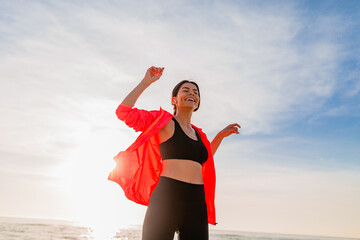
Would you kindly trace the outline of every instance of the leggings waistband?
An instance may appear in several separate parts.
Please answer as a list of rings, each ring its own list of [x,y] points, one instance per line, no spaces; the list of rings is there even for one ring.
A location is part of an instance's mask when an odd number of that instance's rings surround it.
[[[166,179],[170,181],[178,182],[184,184],[186,184],[192,186],[198,187],[202,187],[205,185],[203,184],[199,184],[191,183],[180,180],[175,179],[170,177],[164,176],[160,176],[160,179]]]
[[[168,197],[173,197],[179,200],[191,200],[189,201],[198,200],[204,200],[205,198],[204,184],[197,184],[189,183],[168,177],[162,176],[161,175],[159,181],[154,191],[161,195]]]

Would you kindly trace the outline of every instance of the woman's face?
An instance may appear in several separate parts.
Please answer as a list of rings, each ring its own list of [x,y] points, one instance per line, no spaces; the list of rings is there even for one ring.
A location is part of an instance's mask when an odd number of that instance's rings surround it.
[[[199,93],[197,88],[195,84],[189,83],[186,83],[182,84],[178,92],[176,97],[172,97],[172,103],[176,105],[177,109],[186,107],[187,108],[192,108],[193,110],[197,108],[199,103],[200,98],[199,97]]]

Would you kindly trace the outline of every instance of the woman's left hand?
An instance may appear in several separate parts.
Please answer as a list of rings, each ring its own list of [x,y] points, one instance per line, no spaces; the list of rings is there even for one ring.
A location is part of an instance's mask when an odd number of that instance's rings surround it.
[[[211,143],[211,147],[213,154],[214,155],[223,139],[224,138],[234,133],[239,134],[238,128],[241,128],[239,124],[235,123],[229,125],[218,133],[212,141]]]
[[[239,124],[235,123],[228,125],[227,127],[220,131],[221,135],[224,137],[226,137],[234,133],[239,134],[238,128],[242,128],[241,127]]]

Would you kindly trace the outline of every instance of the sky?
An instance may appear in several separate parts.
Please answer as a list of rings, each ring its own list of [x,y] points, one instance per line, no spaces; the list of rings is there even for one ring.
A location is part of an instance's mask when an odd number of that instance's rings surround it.
[[[140,82],[149,66],[165,67],[162,78],[147,88],[136,102],[135,107],[151,110],[164,109],[172,113],[171,92],[174,86],[184,78],[198,82],[201,94],[201,107],[192,117],[192,123],[202,128],[210,140],[231,122],[241,124],[240,134],[225,138],[214,156],[217,176],[216,199],[217,223],[210,229],[346,237],[360,237],[360,39],[360,1],[189,1],[122,1],[118,0],[91,1],[12,1],[0,0],[0,215],[72,220],[93,226],[100,233],[120,226],[141,225],[146,209],[126,199],[120,187],[106,178],[114,166],[113,157],[132,143],[138,135],[116,117],[115,110],[128,93]]]

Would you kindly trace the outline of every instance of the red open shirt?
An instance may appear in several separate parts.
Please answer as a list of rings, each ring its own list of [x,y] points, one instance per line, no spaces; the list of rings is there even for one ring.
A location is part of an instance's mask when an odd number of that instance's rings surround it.
[[[155,110],[149,111],[132,107],[126,105],[120,104],[116,111],[117,117],[135,130],[135,132],[142,131],[133,144],[124,151],[120,151],[114,158],[116,162],[116,166],[109,174],[108,179],[117,183],[121,186],[127,198],[137,203],[148,206],[151,194],[158,182],[162,170],[162,166],[159,143],[158,132],[163,127],[172,119],[173,115],[160,107],[160,110]],[[214,161],[210,143],[202,129],[192,125],[199,133],[202,140],[208,151],[208,159],[202,166],[202,175],[204,184],[206,201],[208,216],[208,223],[216,225],[215,210],[215,185],[216,181]]]

